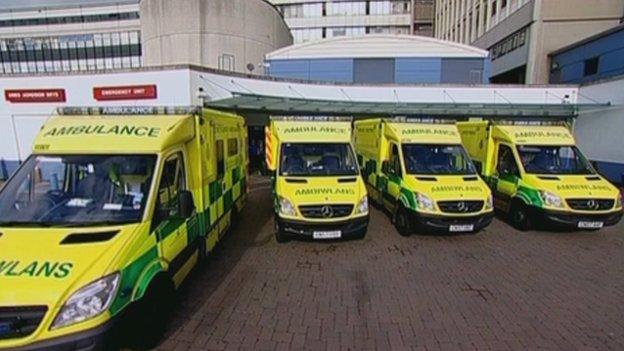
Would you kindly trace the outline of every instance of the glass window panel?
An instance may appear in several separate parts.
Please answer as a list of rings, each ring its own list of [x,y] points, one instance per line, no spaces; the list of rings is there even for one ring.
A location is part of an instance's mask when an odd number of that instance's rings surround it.
[[[102,35],[100,34],[94,34],[93,39],[94,45],[97,46],[101,46],[102,44]]]
[[[63,60],[62,63],[62,70],[65,71],[71,71],[71,67],[70,62],[69,60]]]
[[[133,56],[131,59],[132,67],[135,68],[140,67],[141,65],[140,61],[140,57]]]
[[[129,40],[131,44],[138,44],[139,42],[139,36],[138,32],[134,31],[135,32],[130,32],[129,36]]]
[[[131,62],[130,57],[123,57],[122,60],[122,67],[125,68],[131,68]]]
[[[121,58],[119,57],[114,57],[113,60],[113,66],[115,69],[119,69],[122,68],[121,63]]]
[[[40,61],[38,61],[37,63],[36,61],[37,71],[38,72],[45,72],[45,67],[44,62]]]
[[[120,43],[120,34],[117,32],[113,32],[115,33],[111,33],[111,44],[114,45],[119,45]]]
[[[112,69],[113,67],[113,62],[112,58],[106,58],[105,61],[105,65],[106,69]]]
[[[111,44],[111,38],[110,33],[103,33],[102,36],[102,45],[105,46],[110,46]]]
[[[78,71],[79,69],[79,67],[78,60],[71,60],[69,61],[70,63],[71,71]]]
[[[129,43],[129,36],[128,32],[124,32],[120,33],[120,41],[121,45],[128,45]]]

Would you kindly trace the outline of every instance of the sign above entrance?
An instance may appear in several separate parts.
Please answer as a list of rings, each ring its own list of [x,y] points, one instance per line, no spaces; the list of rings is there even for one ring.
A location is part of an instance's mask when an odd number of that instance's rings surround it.
[[[7,89],[5,92],[5,100],[12,103],[43,103],[62,102],[66,102],[66,95],[64,89]]]
[[[93,93],[94,99],[98,101],[132,100],[157,99],[157,85],[137,85],[135,86],[122,86],[100,87],[93,87]]]

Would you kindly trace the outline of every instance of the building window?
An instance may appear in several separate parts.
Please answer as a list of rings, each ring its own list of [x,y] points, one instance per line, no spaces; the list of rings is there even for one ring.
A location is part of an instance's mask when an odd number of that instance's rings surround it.
[[[584,76],[589,76],[597,74],[599,69],[599,57],[595,57],[585,60],[584,67]]]
[[[55,36],[47,37],[31,37],[12,39],[0,39],[0,67],[4,67],[4,73],[21,73],[71,71],[89,71],[116,68],[140,67],[141,48],[140,44],[139,31],[134,32],[122,32]]]

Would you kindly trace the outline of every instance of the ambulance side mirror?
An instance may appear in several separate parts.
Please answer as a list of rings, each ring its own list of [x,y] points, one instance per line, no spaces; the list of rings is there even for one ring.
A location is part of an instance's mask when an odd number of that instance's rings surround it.
[[[181,218],[188,218],[192,216],[195,211],[195,207],[192,192],[185,190],[184,191],[180,191],[179,196],[179,214]]]

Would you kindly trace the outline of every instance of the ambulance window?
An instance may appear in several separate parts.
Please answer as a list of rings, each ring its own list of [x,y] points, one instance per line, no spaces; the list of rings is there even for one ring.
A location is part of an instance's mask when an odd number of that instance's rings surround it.
[[[497,167],[497,172],[498,170],[499,175],[512,175],[519,176],[519,171],[511,148],[505,145],[500,145],[499,148]]]
[[[164,220],[177,217],[179,215],[178,196],[180,191],[186,190],[186,178],[182,153],[178,153],[165,161],[159,187],[158,193],[156,214],[154,220],[156,221],[155,225],[157,225]]]
[[[228,140],[228,157],[236,156],[238,153],[238,142],[236,138],[231,138],[229,139]]]
[[[219,179],[223,178],[225,174],[224,149],[224,144],[223,140],[217,140],[216,146],[217,158],[217,175]]]
[[[393,167],[395,174],[400,176],[401,174],[401,169],[400,158],[399,154],[398,147],[396,144],[392,144],[390,163]]]

